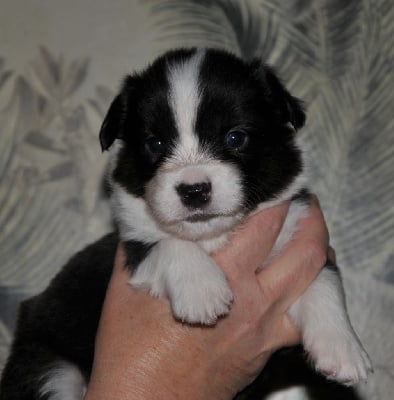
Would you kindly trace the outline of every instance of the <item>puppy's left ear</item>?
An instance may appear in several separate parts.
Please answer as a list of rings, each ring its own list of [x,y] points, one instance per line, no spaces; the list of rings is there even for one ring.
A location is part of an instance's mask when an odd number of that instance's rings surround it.
[[[296,131],[305,125],[306,115],[302,101],[291,95],[271,68],[265,65],[259,60],[255,58],[250,64],[254,75],[258,80],[262,86],[262,88],[267,99],[277,111],[279,119],[284,123],[290,123]]]
[[[101,127],[99,135],[100,142],[102,151],[108,150],[109,148],[117,138],[121,138],[123,135],[123,124],[124,108],[125,106],[122,94],[118,94],[112,102],[105,118]]]

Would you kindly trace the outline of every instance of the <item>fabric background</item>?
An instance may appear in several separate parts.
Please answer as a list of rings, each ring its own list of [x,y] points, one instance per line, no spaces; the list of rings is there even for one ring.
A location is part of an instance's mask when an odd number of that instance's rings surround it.
[[[112,223],[102,185],[107,156],[100,151],[97,136],[105,111],[123,76],[146,65],[165,50],[181,46],[214,46],[228,49],[246,58],[260,57],[274,66],[293,93],[305,101],[308,109],[308,124],[300,133],[309,149],[312,188],[320,197],[343,274],[352,320],[373,360],[376,371],[367,384],[356,388],[360,399],[391,399],[394,388],[394,178],[393,92],[394,8],[391,0],[292,0],[280,2],[273,0],[120,0],[114,1],[94,0],[0,0],[0,358],[0,366],[4,363],[11,340],[18,302],[42,290],[71,254],[111,229]],[[275,395],[271,399],[302,399],[308,397],[300,387]]]

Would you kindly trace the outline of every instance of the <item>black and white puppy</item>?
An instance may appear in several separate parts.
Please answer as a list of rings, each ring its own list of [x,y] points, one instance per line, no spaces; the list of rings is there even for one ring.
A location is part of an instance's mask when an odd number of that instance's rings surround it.
[[[291,238],[296,229],[297,221],[308,214],[305,168],[302,151],[296,139],[295,131],[304,125],[305,115],[300,102],[285,89],[272,70],[259,61],[245,62],[230,54],[219,50],[183,49],[166,53],[144,71],[126,78],[119,94],[114,100],[104,121],[100,135],[102,148],[111,152],[109,177],[111,201],[121,240],[125,243],[129,262],[133,266],[130,283],[158,298],[169,297],[175,317],[189,323],[213,324],[221,316],[229,312],[234,297],[224,274],[209,254],[225,244],[229,235],[245,217],[258,210],[291,200],[289,213],[271,256],[275,256]],[[13,348],[3,375],[0,398],[4,400],[23,399],[82,400],[92,363],[95,334],[118,240],[118,234],[111,234],[76,255],[57,276],[46,291],[22,304]],[[342,285],[337,270],[331,267],[324,270],[306,292],[288,311],[292,319],[302,332],[304,347],[318,370],[345,384],[353,384],[366,378],[371,366],[367,355],[354,332],[347,315]]]

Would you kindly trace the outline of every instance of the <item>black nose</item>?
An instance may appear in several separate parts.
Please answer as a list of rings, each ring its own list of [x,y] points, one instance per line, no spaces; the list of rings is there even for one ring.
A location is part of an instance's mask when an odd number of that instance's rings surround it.
[[[182,203],[186,206],[192,208],[201,208],[208,204],[210,200],[211,194],[211,182],[200,182],[202,183],[190,184],[179,184],[176,188],[176,190],[181,199]]]

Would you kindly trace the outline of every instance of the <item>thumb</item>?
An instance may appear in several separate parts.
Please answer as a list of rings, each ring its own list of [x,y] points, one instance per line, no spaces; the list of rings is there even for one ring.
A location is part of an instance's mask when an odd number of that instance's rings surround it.
[[[248,218],[236,231],[225,246],[217,252],[213,254],[214,258],[230,278],[245,274],[245,272],[254,273],[261,265],[263,261],[269,254],[278,236],[287,215],[289,204],[285,203],[278,206],[272,207],[261,211]]]

